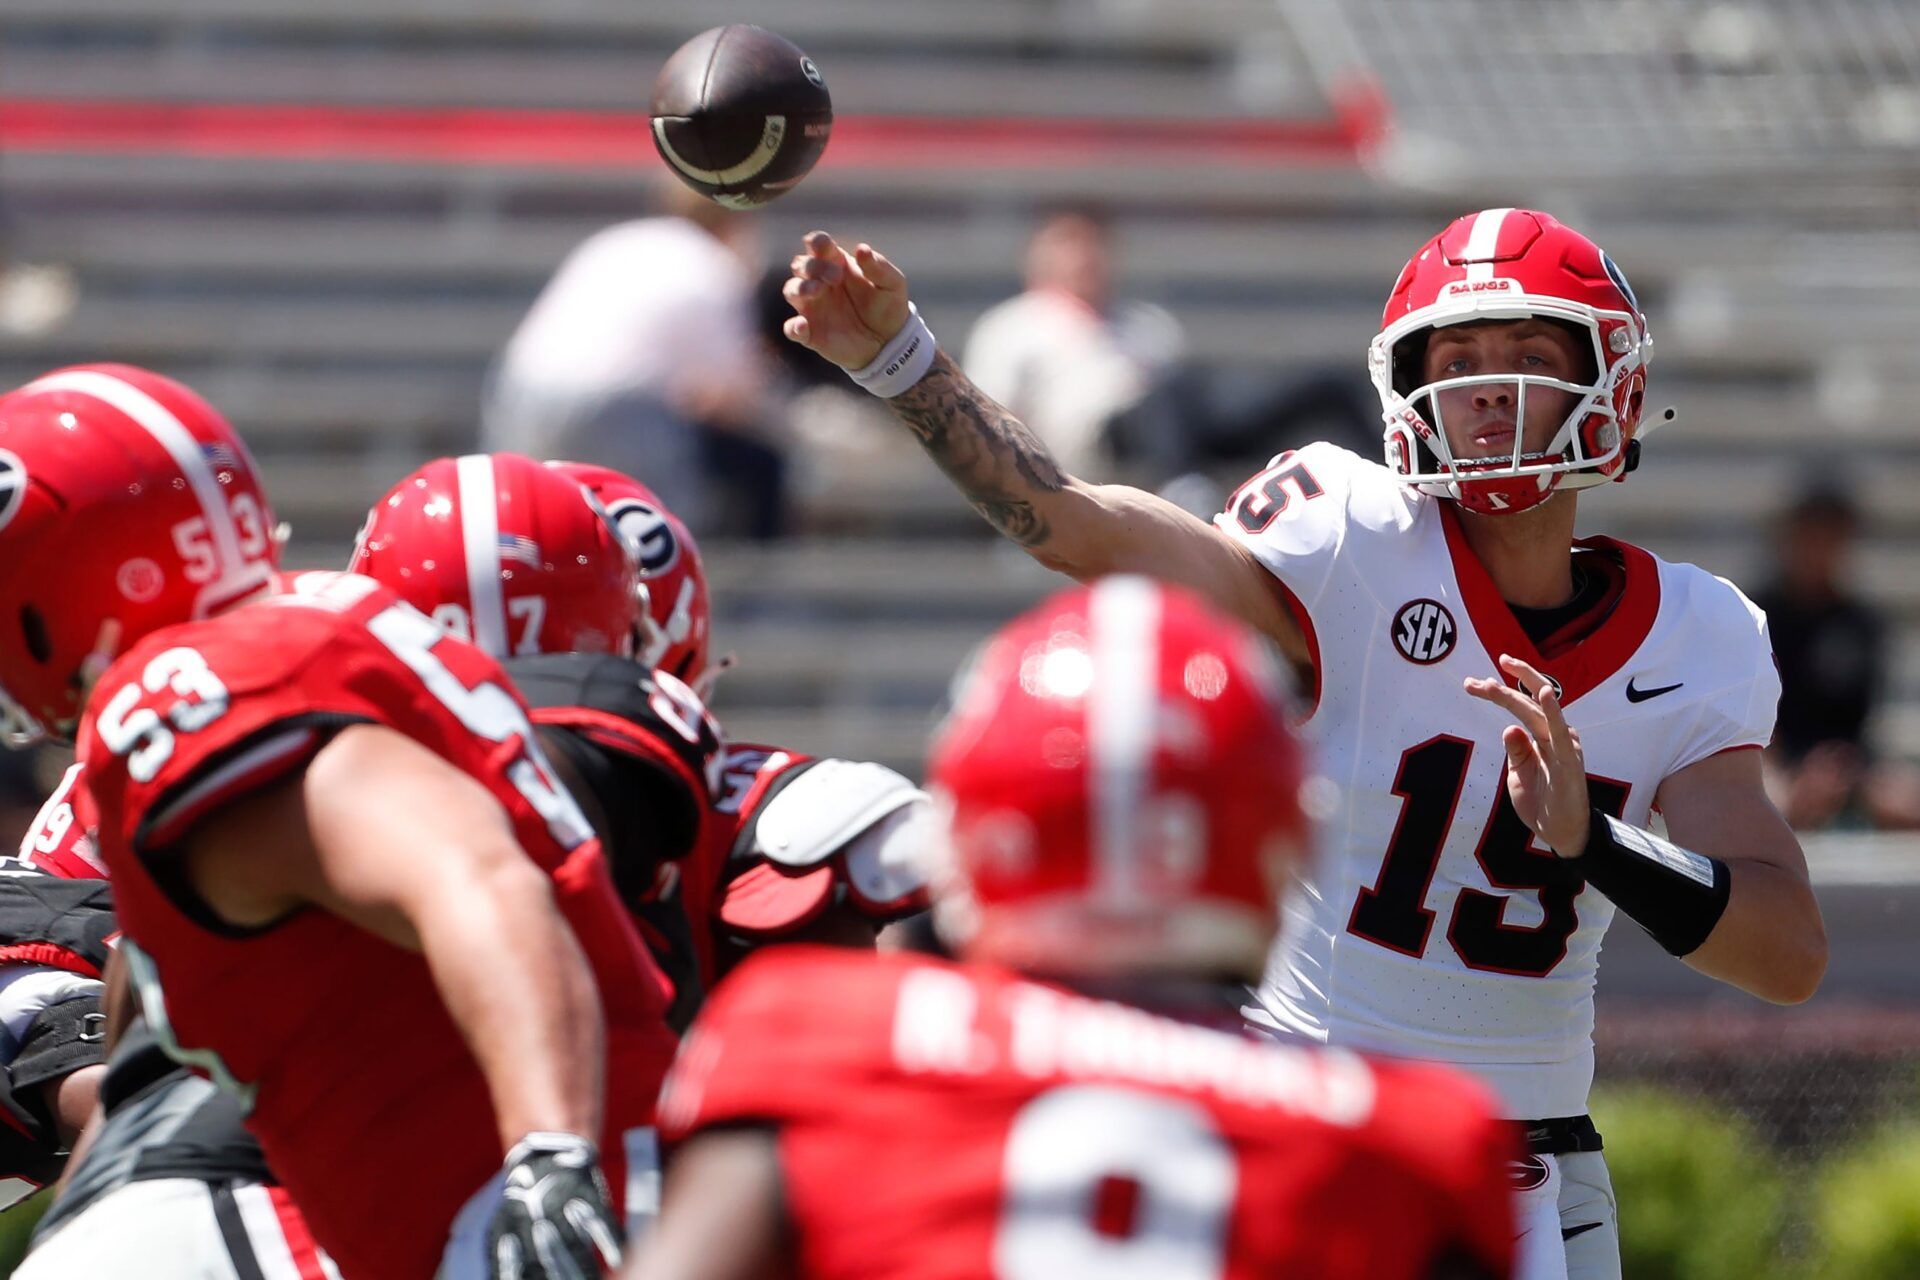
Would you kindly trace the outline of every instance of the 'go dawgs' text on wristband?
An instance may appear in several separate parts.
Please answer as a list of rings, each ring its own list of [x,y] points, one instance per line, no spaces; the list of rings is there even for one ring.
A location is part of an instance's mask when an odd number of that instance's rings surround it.
[[[936,339],[911,302],[908,320],[898,333],[886,343],[873,361],[862,369],[848,372],[854,383],[876,396],[889,399],[904,393],[919,381],[931,367],[937,348]]]

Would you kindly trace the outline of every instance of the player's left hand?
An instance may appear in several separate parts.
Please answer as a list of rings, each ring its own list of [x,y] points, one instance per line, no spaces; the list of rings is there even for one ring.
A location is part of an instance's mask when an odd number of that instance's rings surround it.
[[[1579,734],[1567,724],[1555,684],[1529,664],[1508,654],[1498,658],[1501,669],[1520,683],[1518,691],[1498,678],[1467,678],[1463,684],[1467,693],[1507,709],[1519,723],[1504,729],[1502,740],[1507,756],[1506,784],[1517,814],[1538,838],[1565,859],[1582,854],[1589,834],[1591,811]]]

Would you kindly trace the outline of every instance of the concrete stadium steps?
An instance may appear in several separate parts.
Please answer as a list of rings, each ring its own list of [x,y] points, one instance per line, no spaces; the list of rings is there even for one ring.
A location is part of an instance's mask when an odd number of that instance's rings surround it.
[[[485,104],[489,109],[548,108],[644,111],[654,73],[672,49],[672,44],[632,52],[581,50],[560,61],[537,47],[520,53],[359,51],[345,64],[318,61],[307,48],[253,49],[227,47],[156,54],[148,50],[43,50],[17,47],[0,57],[0,75],[12,95],[38,98],[97,97],[93,86],[113,85],[116,98],[160,102],[326,103],[394,107]],[[1231,84],[1208,60],[1138,58],[1025,62],[1010,56],[971,58],[945,51],[920,57],[812,50],[828,77],[837,110],[842,114],[906,112],[959,116],[980,115],[1210,119],[1242,114]],[[1317,104],[1308,97],[1299,108],[1310,112]]]
[[[323,6],[300,0],[9,0],[5,19],[14,26],[112,34],[246,32],[317,41],[331,37],[367,42],[593,39],[646,40],[668,47],[717,20],[707,0],[653,0],[642,6],[622,0],[571,0],[563,5],[528,6],[524,0],[335,0]],[[726,19],[770,26],[796,39],[862,43],[930,41],[1021,48],[1050,42],[1078,49],[1139,49],[1203,51],[1244,36],[1249,27],[1280,27],[1277,11],[1265,0],[1185,0],[1177,7],[1098,0],[976,0],[966,5],[887,2],[883,0],[811,0],[802,6],[778,0],[732,0]]]
[[[23,178],[9,197],[17,213],[19,253],[85,261],[96,272],[117,276],[159,271],[222,280],[506,280],[539,283],[564,253],[620,211],[590,186],[576,193],[585,210],[462,210],[458,181],[444,177],[445,198],[408,213],[383,211],[376,195],[365,212],[281,210],[239,214],[222,210],[133,208],[125,190],[100,207],[83,191],[63,192],[57,177],[38,185]],[[1308,198],[1297,205],[1247,209],[1237,214],[1166,208],[1163,201],[1120,202],[1111,209],[1120,279],[1129,291],[1155,296],[1177,288],[1354,295],[1377,314],[1386,279],[1433,229],[1432,215],[1365,220]],[[830,169],[796,195],[757,215],[767,253],[776,258],[819,218],[839,234],[871,241],[914,270],[916,283],[997,294],[1015,283],[1030,220],[1023,205],[995,209],[926,197],[908,209],[863,207],[863,201],[841,197]],[[1746,252],[1726,238],[1663,234],[1636,247],[1636,286],[1656,298],[1670,275],[1714,255],[1732,260]],[[556,180],[544,199],[556,205],[570,184]],[[422,196],[432,191],[434,175],[421,173]],[[46,220],[26,220],[44,208]]]
[[[21,0],[0,14],[0,80],[14,96],[55,98],[99,95],[181,101],[276,101],[643,109],[655,71],[678,43],[720,19],[711,6],[687,0],[636,5],[608,0],[532,7],[489,0],[443,3],[364,0],[318,5],[268,0]],[[902,112],[1197,118],[1245,113],[1235,67],[1251,49],[1259,71],[1250,104],[1261,113],[1327,114],[1316,83],[1276,8],[1259,0],[1205,0],[1170,8],[1088,0],[1066,3],[990,0],[964,5],[837,0],[797,5],[752,0],[727,7],[727,20],[761,22],[799,41],[822,66],[842,114]]]
[[[142,210],[170,201],[213,207],[220,203],[290,212],[303,208],[335,211],[345,217],[364,210],[398,207],[441,211],[449,218],[599,199],[606,222],[632,215],[643,199],[645,180],[659,172],[659,161],[646,144],[636,144],[628,162],[427,162],[325,153],[268,160],[215,153],[152,155],[136,148],[90,147],[83,151],[17,150],[7,154],[8,201],[33,202],[38,191],[54,190],[124,209]],[[1024,214],[1038,201],[1188,201],[1203,209],[1377,200],[1379,188],[1350,158],[1314,152],[1239,164],[1159,152],[1144,157],[1107,150],[1037,160],[970,152],[961,164],[945,149],[901,147],[882,165],[839,165],[830,157],[802,187],[775,207],[775,216],[834,208],[947,205]]]
[[[718,700],[724,731],[729,741],[787,748],[818,755],[879,762],[915,779],[923,778],[926,750],[939,721],[935,710],[878,712],[864,709],[835,707],[818,711],[788,713],[755,709],[728,709],[724,693]]]
[[[1013,550],[987,540],[912,544],[851,541],[802,542],[771,550],[723,544],[706,549],[716,605],[715,648],[738,657],[738,665],[721,678],[715,702],[731,734],[740,738],[879,759],[913,772],[955,669],[992,629],[1066,583]],[[1858,558],[1865,589],[1901,622],[1894,639],[1888,704],[1876,718],[1876,736],[1885,750],[1920,756],[1920,554],[1912,545],[1875,545]],[[1758,590],[1759,559],[1732,538],[1695,537],[1653,547],[1669,559],[1693,560]]]
[[[39,361],[85,359],[102,350],[153,362],[250,364],[288,355],[305,362],[362,360],[390,365],[398,360],[482,369],[509,336],[541,282],[535,279],[430,278],[410,280],[280,280],[265,289],[209,277],[121,278],[81,269],[79,305],[61,326],[48,333],[11,339],[8,358]],[[1214,367],[1270,372],[1303,367],[1356,369],[1377,326],[1377,304],[1364,297],[1261,296],[1255,289],[1240,297],[1173,297],[1193,354]],[[1686,414],[1686,436],[1696,443],[1778,445],[1827,438],[1849,445],[1898,444],[1912,436],[1895,417],[1904,406],[1887,402],[1870,421],[1840,429],[1825,425],[1826,411],[1812,399],[1809,376],[1780,394],[1775,381],[1743,351],[1723,364],[1695,357],[1684,368],[1732,392],[1731,403],[1687,403],[1684,380],[1655,382],[1656,402],[1676,401]],[[958,296],[934,274],[918,292],[925,313],[950,349],[957,349],[991,299],[1013,291],[966,281],[967,296]],[[1742,374],[1761,384],[1742,396]]]

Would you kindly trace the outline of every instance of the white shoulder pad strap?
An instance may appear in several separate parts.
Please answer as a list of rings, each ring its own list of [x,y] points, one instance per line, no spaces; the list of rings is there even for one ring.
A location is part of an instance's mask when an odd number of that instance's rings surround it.
[[[910,803],[927,800],[926,794],[897,772],[878,764],[824,758],[808,767],[759,808],[753,833],[754,851],[774,863],[792,870],[821,864],[881,820]]]

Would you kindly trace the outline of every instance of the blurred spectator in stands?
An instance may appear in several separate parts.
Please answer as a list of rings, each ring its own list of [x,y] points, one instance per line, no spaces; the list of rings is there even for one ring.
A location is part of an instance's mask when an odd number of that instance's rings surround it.
[[[0,751],[0,857],[13,857],[19,849],[23,838],[32,826],[51,786],[48,778],[58,779],[61,769],[54,766],[70,763],[70,759],[60,757],[44,751]]]
[[[1775,577],[1755,600],[1765,609],[1783,686],[1771,758],[1780,807],[1795,827],[1856,826],[1908,827],[1920,820],[1920,793],[1911,767],[1876,763],[1867,738],[1868,723],[1884,687],[1886,667],[1886,624],[1879,611],[1856,593],[1850,560],[1860,514],[1846,487],[1826,479],[1806,489],[1777,521]]]
[[[80,299],[76,274],[69,266],[58,263],[35,263],[19,260],[14,251],[13,215],[10,210],[0,206],[0,337],[19,339],[40,338],[58,329],[70,318]]]
[[[772,356],[756,325],[758,268],[750,221],[670,181],[657,189],[655,216],[616,225],[595,233],[567,257],[510,339],[493,372],[483,416],[483,447],[600,463],[643,477],[698,532],[774,537],[784,525],[786,464],[766,421]]]
[[[1112,470],[1106,433],[1111,420],[1138,404],[1174,367],[1185,350],[1179,322],[1158,306],[1113,297],[1111,228],[1095,209],[1059,209],[1044,216],[1030,238],[1024,263],[1024,292],[984,312],[967,339],[961,364],[971,378],[1023,420],[1047,444],[1064,469],[1079,475],[1100,475]]]

